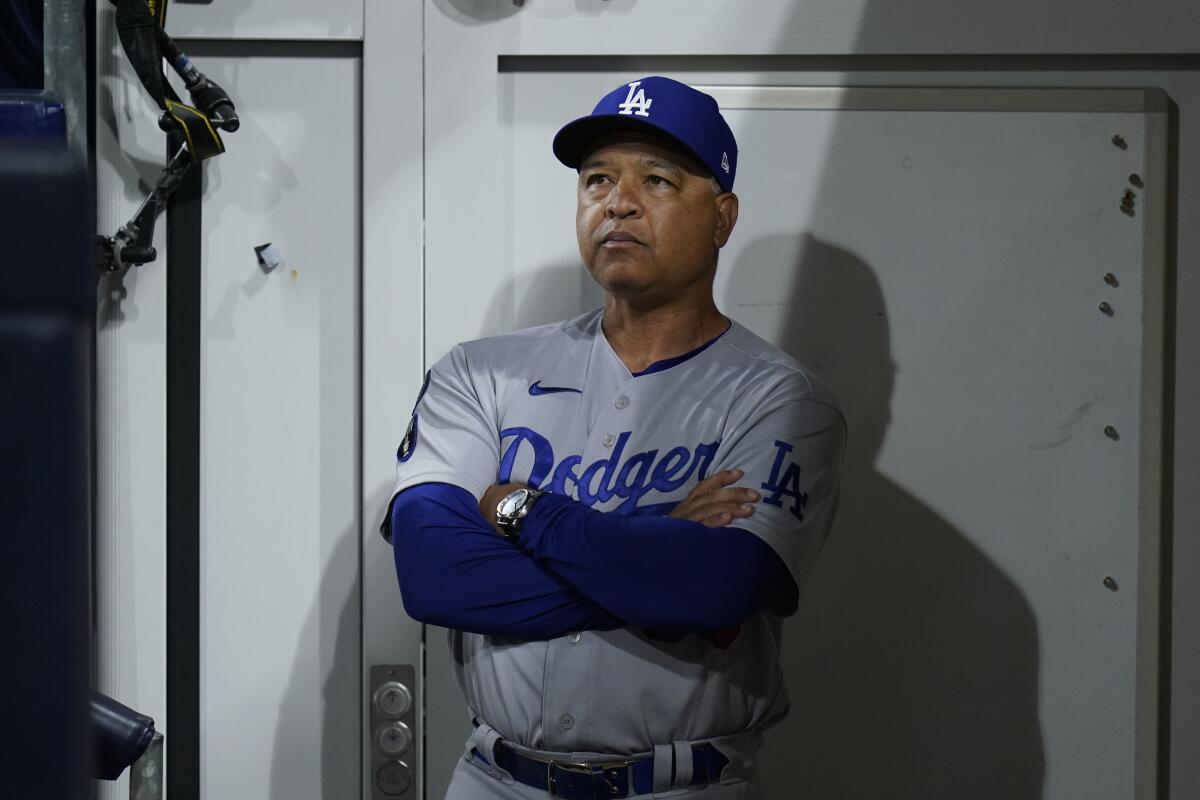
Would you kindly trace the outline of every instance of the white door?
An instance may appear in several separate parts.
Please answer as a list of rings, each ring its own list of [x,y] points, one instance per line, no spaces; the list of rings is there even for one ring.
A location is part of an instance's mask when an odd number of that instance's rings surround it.
[[[304,53],[224,57],[198,52],[207,73],[234,92],[243,111],[241,129],[230,135],[227,152],[206,166],[203,227],[201,490],[201,791],[203,797],[317,798],[358,792],[360,608],[358,446],[358,208],[340,199],[358,195],[359,59],[351,54],[309,59]],[[271,242],[282,262],[270,271],[259,265],[254,247]]]

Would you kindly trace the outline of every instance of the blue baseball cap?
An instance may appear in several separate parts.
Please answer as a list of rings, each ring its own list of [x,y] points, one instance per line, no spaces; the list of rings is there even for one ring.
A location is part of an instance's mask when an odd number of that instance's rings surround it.
[[[553,141],[553,153],[566,166],[577,169],[594,141],[611,132],[623,130],[642,130],[657,134],[675,142],[707,168],[725,191],[732,191],[737,163],[737,147],[735,139],[714,98],[683,83],[662,76],[648,76],[621,86],[603,97],[589,115],[572,121],[559,130]]]

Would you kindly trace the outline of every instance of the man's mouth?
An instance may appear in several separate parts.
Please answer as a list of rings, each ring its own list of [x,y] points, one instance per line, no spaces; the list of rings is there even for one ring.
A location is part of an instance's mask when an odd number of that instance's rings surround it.
[[[611,246],[618,247],[623,246],[640,245],[641,243],[634,235],[625,232],[615,231],[606,235],[601,242],[601,246]]]

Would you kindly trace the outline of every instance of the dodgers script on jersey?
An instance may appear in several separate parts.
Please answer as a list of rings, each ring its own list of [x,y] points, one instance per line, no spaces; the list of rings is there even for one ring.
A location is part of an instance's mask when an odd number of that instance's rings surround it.
[[[753,516],[735,521],[736,526],[762,538],[782,557],[800,588],[826,537],[836,504],[836,476],[845,445],[845,423],[830,392],[798,363],[736,322],[723,334],[697,350],[632,374],[611,348],[602,330],[601,309],[568,321],[459,345],[431,368],[399,454],[397,491],[425,482],[450,482],[480,498],[491,484],[517,482],[566,495],[594,509],[617,514],[667,514],[701,479],[721,469],[740,468],[746,473],[738,484],[762,491]],[[473,714],[513,743],[545,751],[641,754],[663,744],[762,731],[787,713],[787,699],[779,662],[780,618],[760,613],[746,622],[724,649],[698,634],[667,642],[633,628],[575,633],[548,641],[527,641],[450,631],[450,644],[460,685]]]

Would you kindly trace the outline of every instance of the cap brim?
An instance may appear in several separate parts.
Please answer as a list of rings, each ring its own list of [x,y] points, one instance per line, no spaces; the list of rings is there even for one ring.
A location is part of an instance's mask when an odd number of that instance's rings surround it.
[[[561,128],[553,140],[552,149],[559,161],[569,168],[578,169],[585,155],[590,151],[597,140],[610,133],[625,131],[643,132],[667,141],[695,160],[702,169],[709,171],[700,155],[680,139],[658,126],[627,115],[612,114],[588,116],[577,119]]]

